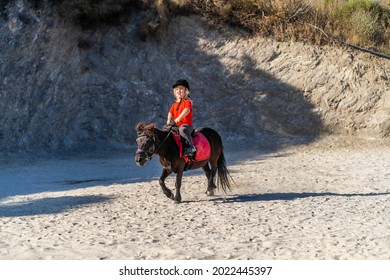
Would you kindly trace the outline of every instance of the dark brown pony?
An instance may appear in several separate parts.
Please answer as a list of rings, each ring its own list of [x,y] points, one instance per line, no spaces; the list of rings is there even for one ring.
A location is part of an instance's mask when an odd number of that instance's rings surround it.
[[[214,191],[217,187],[215,183],[217,173],[218,175],[217,185],[222,188],[224,192],[231,189],[231,178],[226,166],[221,137],[216,131],[210,128],[201,128],[196,130],[204,135],[209,142],[211,150],[210,157],[202,161],[195,161],[189,166],[184,159],[180,157],[180,150],[174,139],[172,130],[160,130],[153,124],[147,124],[140,123],[136,126],[137,136],[137,142],[138,148],[136,152],[135,161],[137,165],[142,166],[151,159],[153,154],[159,155],[162,167],[162,173],[160,177],[159,182],[163,192],[167,197],[172,199],[177,203],[181,203],[181,196],[180,191],[183,173],[186,169],[190,170],[202,168],[208,180],[208,184],[206,194],[210,196],[214,195]],[[172,194],[171,190],[166,187],[165,180],[172,172],[176,173],[176,181],[175,185],[176,195]]]

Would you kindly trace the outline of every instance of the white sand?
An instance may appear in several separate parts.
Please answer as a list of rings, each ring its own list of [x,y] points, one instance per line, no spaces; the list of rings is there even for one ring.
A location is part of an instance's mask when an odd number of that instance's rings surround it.
[[[215,197],[206,197],[206,180],[201,170],[188,172],[184,175],[182,193],[183,203],[176,205],[162,194],[157,180],[161,168],[156,158],[143,168],[135,166],[133,153],[120,156],[102,156],[98,158],[58,159],[27,161],[22,158],[4,157],[0,162],[0,259],[252,259],[390,259],[390,144],[382,141],[363,141],[327,138],[308,145],[290,146],[278,150],[258,149],[249,152],[229,151],[225,149],[229,169],[237,185],[229,194],[218,192]],[[174,189],[174,176],[167,178],[168,187]]]

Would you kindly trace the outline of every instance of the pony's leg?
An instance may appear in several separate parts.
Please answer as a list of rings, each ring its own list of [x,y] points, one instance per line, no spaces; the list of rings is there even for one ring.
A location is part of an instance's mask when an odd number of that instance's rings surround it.
[[[165,179],[173,172],[169,169],[163,168],[162,173],[159,180],[159,183],[161,187],[164,194],[169,198],[174,199],[174,197],[170,189],[167,188],[165,184]]]
[[[207,162],[202,168],[205,173],[206,176],[209,181],[210,177],[211,171],[209,166]]]
[[[214,166],[210,163],[212,167],[211,170],[209,165],[207,162],[207,164],[202,167],[202,168],[204,171],[208,180],[208,185],[206,193],[209,196],[214,196],[214,190],[217,188],[215,184],[215,177],[217,169],[217,167],[216,165]]]
[[[183,171],[179,171],[176,175],[176,185],[175,183],[176,194],[174,198],[175,203],[180,203],[181,201],[181,195],[180,190],[182,181]]]

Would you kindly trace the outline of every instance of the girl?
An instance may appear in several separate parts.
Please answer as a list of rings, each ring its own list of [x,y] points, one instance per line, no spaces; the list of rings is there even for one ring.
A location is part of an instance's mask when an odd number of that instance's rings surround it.
[[[174,124],[179,127],[179,132],[182,137],[187,141],[188,145],[184,149],[184,156],[193,156],[196,151],[192,138],[191,133],[193,132],[192,121],[192,101],[189,96],[189,84],[186,80],[180,79],[175,82],[173,86],[173,90],[175,98],[175,101],[172,105],[169,111],[167,119],[167,125]]]

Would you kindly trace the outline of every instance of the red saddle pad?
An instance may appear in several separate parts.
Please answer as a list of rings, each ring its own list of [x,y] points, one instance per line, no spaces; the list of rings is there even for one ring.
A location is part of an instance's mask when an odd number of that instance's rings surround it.
[[[211,151],[210,145],[206,137],[200,132],[196,132],[194,138],[193,136],[193,141],[197,151],[196,150],[194,162],[195,161],[202,161],[207,159],[210,157]],[[180,138],[180,134],[178,133],[173,133],[174,138],[180,150],[180,157],[185,159],[187,162],[191,160],[183,156],[183,145]]]

